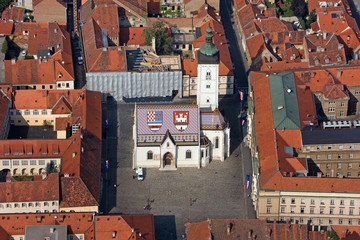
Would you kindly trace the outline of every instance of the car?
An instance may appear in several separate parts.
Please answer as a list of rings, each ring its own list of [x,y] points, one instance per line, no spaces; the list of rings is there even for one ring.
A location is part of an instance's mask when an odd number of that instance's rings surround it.
[[[76,59],[78,59],[78,64],[81,65],[83,64],[83,58],[84,57],[80,56]]]
[[[246,175],[246,189],[249,189],[250,185],[250,176],[248,175]]]
[[[143,169],[140,167],[136,170],[136,172],[138,176],[139,177],[137,177],[139,181],[143,181],[144,179]]]

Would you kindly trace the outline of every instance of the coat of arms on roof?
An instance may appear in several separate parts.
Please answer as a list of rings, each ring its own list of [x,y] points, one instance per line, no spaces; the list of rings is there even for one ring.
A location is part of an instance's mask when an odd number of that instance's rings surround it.
[[[189,123],[189,111],[175,111],[173,112],[174,116],[174,123],[176,128],[180,131],[184,131],[187,127]]]
[[[147,123],[150,129],[155,132],[159,130],[161,128],[163,121],[163,115],[162,111],[151,111],[147,113]]]

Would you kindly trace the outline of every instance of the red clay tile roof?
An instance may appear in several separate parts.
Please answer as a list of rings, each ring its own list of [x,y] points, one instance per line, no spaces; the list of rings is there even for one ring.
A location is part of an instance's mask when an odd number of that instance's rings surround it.
[[[308,235],[313,234],[308,229],[306,225],[276,222],[268,222],[263,219],[211,219],[198,223],[186,223],[186,232],[188,240],[196,240],[225,239],[229,240],[254,238],[255,235],[260,239],[266,239],[281,240],[285,239],[289,240],[308,239]],[[326,239],[326,233],[325,238],[319,234],[312,238],[314,240]],[[248,236],[251,231],[251,237]]]
[[[336,99],[349,98],[348,94],[346,93],[344,89],[344,85],[340,83],[337,79],[330,75],[328,82],[327,82],[322,90],[323,93],[325,98],[328,99]]]
[[[6,20],[23,21],[24,19],[25,11],[26,10],[22,8],[12,7],[8,6],[3,12],[2,11],[1,18]]]
[[[16,202],[51,201],[56,201],[60,200],[59,191],[59,174],[49,174],[44,180],[40,181],[33,181],[11,182],[4,182],[0,183],[0,203],[11,202]]]
[[[62,177],[61,180],[61,198],[60,207],[63,208],[73,207],[92,206],[98,206],[99,202],[95,199],[87,187],[81,179],[80,177]]]
[[[331,227],[337,234],[341,240],[358,240],[360,236],[360,227],[358,226],[351,226],[349,225],[345,226],[341,225],[331,225]]]
[[[306,191],[313,191],[356,192],[360,192],[360,187],[357,183],[357,179],[353,179],[349,178],[345,179],[331,178],[304,177],[284,177],[281,169],[278,170],[277,160],[282,161],[278,157],[278,150],[285,146],[278,145],[274,138],[273,124],[271,102],[268,78],[265,73],[255,72],[251,72],[251,83],[254,94],[254,98],[255,114],[254,119],[260,164],[260,183],[261,189],[274,189],[283,190]],[[295,148],[300,148],[301,144],[300,130],[285,130],[281,137],[282,140],[287,146],[291,146]],[[277,144],[277,148],[275,148],[275,144]],[[298,105],[302,104],[300,101]]]
[[[93,9],[91,14],[87,17],[87,21],[89,21],[92,17],[97,23],[101,29],[106,29],[109,37],[115,37],[119,38],[119,26],[118,5],[116,4],[100,4],[102,5],[98,5],[94,8]]]
[[[149,240],[153,240],[155,239],[153,215],[124,215],[120,216],[95,216],[95,239],[115,239],[119,240],[128,239]],[[113,238],[113,232],[116,232],[115,238]],[[134,232],[131,230],[134,229]]]
[[[185,75],[189,75],[191,77],[197,77],[197,63],[195,59],[182,59],[182,66],[183,74]]]
[[[0,214],[0,225],[8,234],[13,235],[25,235],[25,226],[50,225],[64,225],[68,226],[67,231],[68,234],[85,234],[85,240],[90,240],[91,238],[86,233],[92,233],[92,236],[94,236],[94,228],[93,213],[50,213],[42,214],[38,213],[34,214],[29,213],[27,214]]]
[[[155,14],[157,14],[155,15],[160,14],[160,1],[156,0],[148,0],[147,3],[147,11],[149,15]]]
[[[7,114],[8,106],[9,108],[11,107],[10,102],[11,104],[10,99],[6,94],[4,91],[0,90],[0,124],[2,127],[4,120],[5,122],[5,117]]]
[[[120,46],[127,45],[136,45],[145,46],[145,38],[143,34],[145,28],[139,27],[132,27],[128,28],[120,28]]]
[[[14,23],[15,22],[11,21],[0,20],[0,34],[9,35],[11,35],[13,30],[14,24]]]
[[[234,6],[237,11],[240,10],[248,4],[248,1],[246,0],[235,0],[234,2]]]

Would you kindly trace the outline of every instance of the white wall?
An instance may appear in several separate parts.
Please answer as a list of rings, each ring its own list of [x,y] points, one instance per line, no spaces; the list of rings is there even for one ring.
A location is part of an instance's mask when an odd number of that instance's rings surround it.
[[[61,89],[59,90],[66,89],[74,89],[74,81],[57,81],[56,84],[56,89]]]
[[[177,166],[178,167],[199,167],[200,161],[200,147],[198,146],[178,146]],[[186,159],[186,151],[189,150],[191,151],[191,159]]]
[[[59,201],[57,200],[52,200],[54,201],[49,201],[29,202],[10,202],[0,203],[0,212],[1,214],[6,213],[36,213],[36,211],[41,211],[43,214],[45,211],[52,212],[54,211],[59,212]],[[17,204],[17,207],[14,206]]]
[[[198,102],[200,108],[210,108],[213,110],[218,107],[218,95],[219,69],[219,65],[217,64],[198,64],[198,72],[197,99],[197,104]],[[207,71],[208,72],[210,72],[211,76],[211,80],[206,80]]]
[[[226,154],[227,156],[227,152],[228,144],[224,141],[228,139],[225,137],[226,133],[226,129],[222,130],[203,130],[202,129],[201,134],[206,136],[210,141],[211,147],[210,156],[212,160],[219,160],[224,161]],[[219,139],[219,144],[218,148],[215,148],[215,138],[218,137]]]

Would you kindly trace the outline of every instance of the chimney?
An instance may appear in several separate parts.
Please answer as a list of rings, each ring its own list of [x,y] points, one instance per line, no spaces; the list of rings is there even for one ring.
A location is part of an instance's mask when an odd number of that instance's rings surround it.
[[[323,33],[323,40],[326,40],[327,36],[327,32],[325,30]]]
[[[317,172],[317,177],[320,178],[322,177],[322,172]]]
[[[152,48],[155,53],[156,53],[156,40],[154,36],[152,39]]]
[[[116,231],[113,231],[112,234],[112,238],[115,238],[116,236]]]
[[[290,177],[293,177],[293,172],[288,173],[290,174]]]
[[[16,58],[12,58],[11,61],[12,66],[13,65],[16,64]]]

